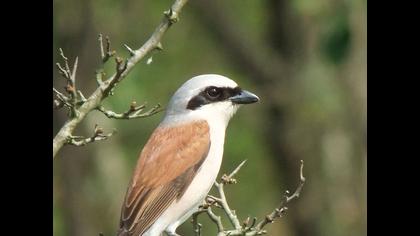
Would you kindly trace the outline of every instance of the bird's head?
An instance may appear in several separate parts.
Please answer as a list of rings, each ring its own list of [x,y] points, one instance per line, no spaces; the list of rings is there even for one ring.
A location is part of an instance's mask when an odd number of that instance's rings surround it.
[[[216,120],[226,125],[227,125],[230,119],[235,113],[240,105],[254,103],[260,99],[254,94],[240,88],[236,82],[224,76],[213,74],[206,74],[194,77],[184,83],[175,93],[172,97],[168,105],[166,112],[165,120],[172,120],[185,121],[197,119]]]

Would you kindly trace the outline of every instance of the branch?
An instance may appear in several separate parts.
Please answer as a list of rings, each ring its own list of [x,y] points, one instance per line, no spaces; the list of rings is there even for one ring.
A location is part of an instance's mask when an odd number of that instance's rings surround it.
[[[63,50],[60,47],[59,52],[60,50],[60,55],[62,58],[64,62],[64,69],[63,67],[60,63],[56,63],[56,65],[58,69],[60,74],[65,78],[67,83],[65,87],[66,92],[70,95],[70,99],[66,99],[68,103],[70,106],[69,107],[71,112],[70,117],[77,116],[77,111],[76,107],[77,103],[76,82],[75,81],[77,68],[78,66],[78,57],[76,57],[72,70],[71,71],[68,63],[68,59],[64,54]]]
[[[162,111],[160,108],[161,108],[160,104],[158,104],[149,110],[143,113],[142,113],[146,106],[146,104],[143,104],[139,106],[136,106],[136,102],[134,100],[126,112],[122,113],[116,113],[112,111],[106,110],[103,106],[99,106],[98,105],[97,110],[101,112],[109,118],[120,119],[131,119],[142,118],[150,116]]]
[[[201,209],[199,210],[192,215],[192,222],[194,230],[194,232],[195,236],[201,236],[201,232],[202,224],[198,223],[198,215],[200,215],[202,213],[207,212],[207,210]]]
[[[210,207],[206,210],[208,217],[209,215],[209,217],[216,225],[218,229],[218,235],[222,232],[224,231],[224,227],[221,220],[221,217],[216,215],[213,213],[211,208]]]
[[[169,27],[178,21],[181,10],[188,0],[175,0],[170,9],[164,13],[164,17],[151,36],[138,50],[129,49],[130,56],[127,60],[117,57],[116,60],[116,73],[104,81],[103,79],[104,75],[102,71],[98,72],[96,77],[99,87],[87,98],[78,106],[73,106],[77,115],[70,117],[53,139],[53,159],[64,144],[68,144],[68,139],[72,137],[72,133],[77,126],[85,117],[88,113],[100,107],[102,101],[111,94],[116,85],[123,80],[139,61],[140,61],[153,50],[162,48],[161,41],[164,34],[168,31]],[[114,55],[110,48],[110,42],[108,38],[106,41],[106,53],[103,44],[103,38],[100,36],[99,38],[101,50],[101,57],[103,62],[108,60],[112,56]],[[77,68],[77,64],[76,62],[72,73],[69,73],[70,69],[66,64],[64,69],[61,65],[57,65],[60,72],[67,78],[71,75],[71,79],[74,86],[74,93],[72,96],[76,97],[75,78],[75,68]],[[142,115],[144,116],[148,116],[156,113],[153,110],[148,113]],[[63,54],[62,56],[66,63],[67,59]],[[72,104],[77,105],[77,101]]]
[[[275,219],[283,216],[287,210],[287,204],[291,201],[299,197],[306,179],[303,175],[303,161],[301,161],[300,172],[300,181],[299,185],[293,194],[289,196],[289,191],[286,192],[282,201],[279,206],[269,214],[260,222],[256,226],[257,219],[254,217],[251,222],[250,217],[245,220],[241,224],[234,210],[230,209],[224,193],[224,186],[227,184],[235,184],[237,181],[233,178],[244,164],[244,160],[235,170],[228,175],[224,174],[221,179],[220,183],[215,183],[220,196],[220,198],[209,195],[206,199],[206,201],[193,216],[193,223],[195,231],[199,226],[199,232],[201,232],[201,226],[198,222],[197,218],[200,213],[207,212],[210,218],[216,225],[218,229],[218,236],[237,236],[241,235],[250,236],[260,235],[268,233],[263,229],[268,223],[273,223]],[[225,230],[222,224],[220,217],[214,214],[210,208],[214,206],[222,208],[228,217],[234,229],[229,230]],[[200,236],[196,230],[196,236]]]
[[[103,130],[97,125],[95,125],[93,137],[86,138],[82,136],[69,136],[67,143],[68,144],[76,146],[83,146],[93,142],[105,140],[107,139],[116,133],[115,129],[113,132],[112,132],[108,134],[103,134]]]
[[[69,98],[64,95],[65,94],[60,93],[57,89],[53,88],[53,92],[56,97],[56,99],[54,99],[54,109],[58,109],[64,107],[62,106],[67,106],[69,108],[73,107],[72,106],[69,101]]]
[[[280,203],[279,207],[274,210],[268,215],[266,216],[264,220],[259,223],[256,227],[257,232],[258,231],[262,231],[265,225],[269,224],[274,222],[274,219],[279,218],[283,216],[287,210],[287,204],[291,201],[298,198],[299,197],[303,187],[306,180],[304,176],[303,175],[303,168],[304,164],[303,160],[301,160],[300,173],[300,181],[299,185],[295,191],[291,196],[287,196],[291,193],[290,192],[286,190],[285,192],[283,201]]]
[[[241,229],[241,224],[234,211],[230,209],[229,205],[228,205],[226,197],[224,191],[224,186],[227,184],[235,184],[238,182],[232,177],[237,174],[241,167],[245,164],[246,160],[245,160],[229,175],[224,174],[221,179],[220,183],[215,182],[215,185],[218,190],[220,197],[220,199],[215,198],[216,202],[221,205],[221,206],[225,212],[234,228],[237,229]]]
[[[109,58],[114,56],[116,53],[116,51],[115,50],[111,51],[111,44],[110,40],[108,36],[106,36],[106,53],[104,50],[103,38],[102,34],[99,34],[99,38],[98,38],[100,46],[101,56],[102,62],[103,64],[107,62]]]
[[[103,89],[103,94],[104,98],[110,95],[113,95],[113,90],[115,87],[124,77],[122,76],[126,69],[127,69],[127,65],[128,61],[126,60],[124,61],[121,57],[117,57],[115,58],[116,66],[116,72],[112,78],[105,82],[105,85]]]

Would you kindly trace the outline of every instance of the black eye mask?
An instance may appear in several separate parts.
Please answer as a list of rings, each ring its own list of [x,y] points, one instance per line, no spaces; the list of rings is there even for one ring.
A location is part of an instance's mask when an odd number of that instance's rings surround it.
[[[221,87],[209,86],[197,95],[195,96],[188,102],[187,109],[194,110],[204,105],[217,102],[225,101],[232,97],[236,96],[242,92],[242,89],[239,87],[232,88],[226,87]]]

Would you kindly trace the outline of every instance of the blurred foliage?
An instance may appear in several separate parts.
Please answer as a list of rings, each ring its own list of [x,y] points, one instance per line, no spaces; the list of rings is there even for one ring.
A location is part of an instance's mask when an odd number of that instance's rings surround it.
[[[260,0],[219,0],[215,1],[193,0],[186,5],[181,14],[181,20],[170,29],[162,41],[164,51],[153,54],[153,63],[146,65],[146,60],[142,61],[117,88],[114,95],[104,102],[104,106],[117,112],[125,111],[133,99],[139,104],[147,100],[150,107],[157,103],[165,106],[173,92],[186,80],[195,75],[206,73],[223,74],[237,81],[242,87],[254,92],[262,98],[261,103],[241,108],[228,127],[221,174],[230,171],[244,159],[249,159],[238,175],[239,183],[225,188],[232,208],[236,209],[241,219],[251,216],[263,217],[275,207],[286,189],[294,189],[298,181],[299,159],[305,160],[305,173],[307,180],[300,199],[291,204],[285,217],[267,227],[268,235],[309,236],[325,235],[338,236],[366,235],[366,13],[366,1],[322,0],[318,1],[304,0]],[[120,210],[125,191],[140,150],[162,117],[163,112],[147,119],[129,120],[111,120],[97,112],[92,112],[76,130],[75,135],[91,135],[95,124],[99,124],[106,132],[116,128],[119,132],[109,140],[82,147],[64,147],[54,162],[54,236],[91,236],[103,232],[105,236],[115,235],[118,225]],[[97,38],[99,33],[109,36],[113,47],[120,56],[129,56],[122,46],[124,42],[133,48],[140,47],[160,21],[163,13],[173,1],[126,0],[122,1],[102,0],[54,0],[54,19],[53,50],[54,62],[59,60],[58,48],[62,47],[72,62],[79,55],[78,85],[87,96],[96,88],[94,73],[100,63],[99,49]],[[280,72],[273,82],[249,73],[249,65],[238,63],[236,48],[228,47],[223,36],[228,25],[232,25],[254,60],[269,65],[259,54],[273,54],[286,62],[284,67],[262,69],[287,68],[288,74]],[[215,8],[207,4],[215,4],[228,19],[224,24],[207,27]],[[67,117],[64,111],[54,111],[53,136],[57,132]],[[203,235],[215,235],[216,227],[202,215],[199,220],[204,224]],[[187,222],[178,229],[181,235],[193,235],[191,224]],[[65,84],[54,70],[54,87],[61,89]],[[114,65],[110,62],[105,69],[109,74],[113,73]]]

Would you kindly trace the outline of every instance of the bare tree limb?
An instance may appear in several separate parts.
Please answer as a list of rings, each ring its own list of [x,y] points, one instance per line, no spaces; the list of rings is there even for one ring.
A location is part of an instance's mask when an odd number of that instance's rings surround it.
[[[257,220],[255,217],[251,221],[249,217],[242,222],[241,224],[234,210],[230,209],[224,193],[224,186],[227,184],[234,184],[238,181],[232,177],[238,172],[245,162],[244,160],[235,170],[228,175],[224,174],[221,179],[221,183],[214,183],[217,189],[220,197],[216,197],[209,195],[206,199],[206,203],[202,205],[199,209],[193,216],[193,226],[195,230],[199,227],[199,231],[195,231],[195,235],[198,236],[197,232],[201,232],[201,225],[199,225],[197,217],[200,213],[206,212],[210,218],[216,225],[218,229],[218,233],[217,236],[249,236],[262,235],[268,233],[263,229],[268,223],[273,223],[275,219],[283,216],[287,210],[287,204],[291,201],[299,197],[306,179],[303,175],[303,161],[301,161],[300,172],[300,182],[294,193],[290,195],[289,191],[286,191],[283,199],[279,206],[264,218],[263,220],[256,224]],[[213,213],[211,209],[214,206],[221,207],[228,217],[234,229],[229,230],[225,230],[220,217]]]
[[[102,72],[96,76],[99,86],[76,110],[77,114],[66,121],[53,140],[53,159],[54,159],[59,150],[63,147],[63,145],[68,143],[68,138],[72,136],[73,131],[89,112],[98,108],[103,100],[108,96],[116,84],[124,79],[137,63],[141,60],[153,50],[162,48],[161,41],[164,35],[171,25],[177,22],[179,18],[179,14],[183,7],[189,0],[175,0],[170,9],[164,13],[164,17],[151,36],[139,49],[130,51],[131,56],[123,63],[124,60],[116,60],[117,64],[116,73],[108,78],[107,80],[103,81],[102,76]],[[106,53],[103,45],[103,41],[102,37],[98,37],[101,45],[101,54],[102,60],[107,57],[109,51],[111,51],[107,40]],[[71,74],[66,62],[66,68],[58,65],[57,66],[60,72],[68,78]],[[62,56],[67,63],[67,60],[64,54]],[[74,97],[76,97],[76,92],[74,92]],[[75,87],[73,91],[77,91]]]

